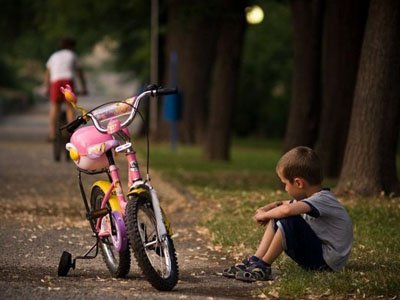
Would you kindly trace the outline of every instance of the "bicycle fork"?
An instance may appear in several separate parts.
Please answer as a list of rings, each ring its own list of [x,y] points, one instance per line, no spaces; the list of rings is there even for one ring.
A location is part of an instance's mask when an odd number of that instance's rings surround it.
[[[130,146],[127,150],[126,154],[129,166],[129,176],[128,185],[130,186],[130,190],[133,191],[137,187],[144,184],[147,188],[150,194],[151,201],[156,220],[158,237],[160,237],[160,241],[164,241],[167,236],[167,232],[171,231],[168,220],[164,220],[164,216],[161,209],[159,199],[157,195],[156,190],[147,182],[143,183],[136,157],[136,153],[133,149],[131,144],[129,142]],[[168,230],[164,222],[164,221],[167,221]]]
[[[161,241],[164,241],[167,236],[167,230],[165,225],[163,216],[162,212],[157,194],[154,188],[150,187],[150,191],[151,201],[152,203],[155,216],[157,225],[157,231]]]

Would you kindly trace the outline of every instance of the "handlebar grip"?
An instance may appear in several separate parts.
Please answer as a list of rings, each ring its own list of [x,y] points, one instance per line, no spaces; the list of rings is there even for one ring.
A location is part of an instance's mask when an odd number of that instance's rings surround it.
[[[87,123],[85,119],[81,116],[79,116],[79,117],[70,123],[60,128],[60,130],[66,129],[68,132],[72,134],[80,125],[85,124]]]
[[[176,88],[162,88],[157,90],[156,89],[155,96],[162,95],[167,95],[176,94],[178,93],[178,89]]]

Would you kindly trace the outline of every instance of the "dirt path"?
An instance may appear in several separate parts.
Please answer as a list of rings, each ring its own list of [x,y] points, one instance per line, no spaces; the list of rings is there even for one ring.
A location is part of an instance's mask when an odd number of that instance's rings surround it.
[[[173,292],[161,293],[153,289],[145,280],[134,262],[128,278],[124,279],[111,278],[100,256],[91,261],[78,261],[77,266],[67,278],[60,278],[56,275],[59,258],[63,250],[67,250],[75,256],[83,254],[94,242],[88,224],[83,215],[83,206],[80,198],[75,167],[69,162],[54,163],[51,158],[51,145],[45,142],[47,123],[47,104],[40,104],[32,111],[20,115],[7,118],[0,123],[0,165],[1,193],[0,208],[2,212],[2,220],[0,224],[0,299],[172,299],[244,299],[252,297],[250,287],[258,287],[214,275],[230,262],[222,254],[212,250],[209,242],[196,229],[196,205],[154,173],[152,182],[158,191],[164,207],[167,211],[176,234],[174,239],[177,250],[180,270],[180,280]]]

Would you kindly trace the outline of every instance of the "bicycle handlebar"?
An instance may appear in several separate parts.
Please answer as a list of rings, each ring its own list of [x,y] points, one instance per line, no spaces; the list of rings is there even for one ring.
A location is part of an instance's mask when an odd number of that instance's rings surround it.
[[[153,96],[169,95],[173,94],[177,94],[178,91],[177,88],[161,88],[156,90],[156,94]]]
[[[93,109],[87,113],[78,117],[77,119],[63,127],[62,129],[66,128],[69,133],[73,133],[79,126],[86,123],[86,117],[88,117],[92,120],[94,125],[99,132],[103,133],[107,133],[107,129],[102,127],[100,124],[100,122],[118,117],[129,113],[129,117],[120,126],[121,129],[129,126],[135,117],[140,103],[142,99],[148,96],[154,97],[179,93],[177,88],[164,88],[154,85],[148,87],[146,91],[143,92],[136,97],[132,97],[125,100],[126,101],[121,101],[105,103]],[[125,108],[117,105],[119,104],[126,104]],[[99,120],[99,116],[97,115],[101,115],[102,119]],[[111,105],[108,109],[107,105]],[[96,112],[99,108],[100,111]]]
[[[72,134],[77,128],[83,124],[86,124],[87,122],[84,118],[83,116],[79,116],[79,117],[70,123],[66,125],[61,127],[60,130],[62,130],[66,129],[68,133]]]

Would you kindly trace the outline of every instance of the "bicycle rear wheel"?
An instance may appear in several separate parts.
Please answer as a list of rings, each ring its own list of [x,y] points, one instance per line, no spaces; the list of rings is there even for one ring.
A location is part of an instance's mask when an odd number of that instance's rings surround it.
[[[124,277],[129,273],[131,261],[129,246],[124,251],[120,252],[115,248],[112,240],[112,236],[110,235],[108,236],[100,237],[99,244],[104,261],[109,271],[113,277],[119,278]],[[91,196],[91,204],[92,210],[99,210],[104,197],[104,193],[99,187],[95,186],[92,191]],[[110,222],[114,222],[114,218],[109,218]],[[96,223],[96,220],[91,221]]]
[[[64,153],[67,160],[68,158],[67,154],[69,153],[65,150],[65,145],[68,139],[65,132],[60,131],[61,127],[66,124],[66,113],[63,109],[62,111],[60,111],[57,117],[56,127],[54,140],[53,141],[53,157],[55,161],[60,161],[61,159],[61,154]]]
[[[157,289],[163,291],[171,291],[177,283],[179,274],[176,252],[171,237],[168,235],[165,240],[161,240],[158,235],[156,221],[151,201],[148,196],[140,195],[142,196],[131,196],[128,202],[126,210],[126,218],[128,234],[132,248],[139,266],[149,282]]]

